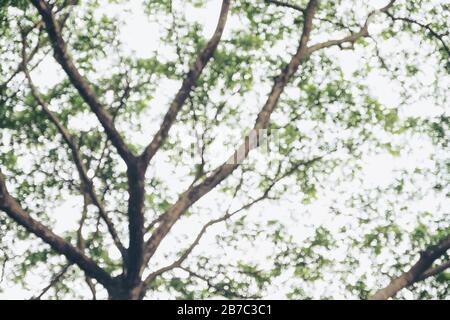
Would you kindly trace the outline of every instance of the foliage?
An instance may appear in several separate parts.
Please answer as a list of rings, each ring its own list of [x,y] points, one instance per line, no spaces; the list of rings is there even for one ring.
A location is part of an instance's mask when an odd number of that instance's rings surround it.
[[[399,1],[391,10],[393,16],[422,21],[428,28],[380,13],[373,17],[371,36],[352,43],[350,48],[334,46],[311,54],[289,82],[271,118],[270,130],[276,133],[277,143],[269,153],[255,150],[235,172],[182,216],[149,266],[151,272],[181,256],[205,223],[265,195],[263,200],[211,228],[182,265],[159,276],[149,286],[147,298],[167,297],[185,299],[220,297],[275,297],[290,298],[368,298],[375,290],[386,285],[392,276],[401,274],[417,259],[417,253],[450,233],[448,225],[449,168],[448,155],[449,122],[448,95],[449,74],[448,39],[449,3],[437,0],[428,6],[422,1]],[[120,257],[94,205],[88,202],[86,218],[82,219],[83,203],[79,176],[66,142],[36,101],[21,72],[21,32],[28,27],[27,52],[37,51],[27,64],[43,99],[72,136],[96,188],[122,240],[128,239],[127,169],[82,97],[51,57],[52,48],[43,28],[35,26],[40,17],[27,1],[0,1],[0,168],[7,177],[10,190],[31,215],[75,245],[80,220],[84,221],[83,232],[87,255],[114,276],[121,274]],[[295,51],[304,21],[301,12],[260,0],[234,0],[224,36],[182,109],[163,147],[151,163],[146,178],[145,215],[146,225],[169,209],[178,197],[202,172],[209,172],[222,163],[252,125],[276,78]],[[59,19],[68,13],[62,33],[76,66],[94,88],[131,150],[141,153],[155,133],[188,68],[204,46],[213,30],[199,15],[208,7],[217,12],[217,1],[142,1],[137,8],[126,1],[86,0],[72,6],[63,1],[51,1]],[[0,270],[2,291],[13,285],[28,288],[34,296],[68,262],[9,219],[0,214]],[[367,1],[322,1],[316,15],[310,44],[341,37],[358,30],[373,7]],[[83,273],[73,265],[59,283],[44,296],[49,298],[90,297]],[[448,272],[403,290],[396,298],[450,298]],[[372,175],[384,170],[376,159],[393,164],[386,181]],[[144,19],[138,34],[130,33],[130,16]],[[130,50],[136,39],[149,47],[137,53]],[[204,151],[187,158],[193,145]],[[28,282],[35,274],[41,275],[42,283]],[[101,298],[107,295],[99,284],[95,284]],[[308,1],[290,1],[303,8]],[[370,176],[366,168],[376,162]],[[393,92],[379,92],[391,88]]]

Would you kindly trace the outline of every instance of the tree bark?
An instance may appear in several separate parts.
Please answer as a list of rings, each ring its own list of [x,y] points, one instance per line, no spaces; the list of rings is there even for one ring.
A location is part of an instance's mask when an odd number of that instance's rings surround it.
[[[119,285],[116,287],[109,290],[108,291],[108,299],[111,300],[142,300],[145,294],[145,292],[142,287],[144,287],[142,283],[140,283],[131,288],[127,286],[126,282],[125,281],[121,281]]]
[[[400,275],[399,277],[395,278],[384,288],[375,293],[370,299],[373,300],[385,300],[393,297],[400,290],[411,285],[416,282],[424,278],[422,277],[437,259],[445,253],[450,247],[450,235],[442,240],[437,245],[427,248],[425,251],[421,252],[419,260],[407,271]]]
[[[90,277],[95,279],[106,288],[110,288],[115,284],[115,280],[104,270],[100,267],[92,260],[86,256],[83,252],[71,244],[63,238],[57,235],[52,231],[41,223],[32,218],[22,207],[16,199],[11,196],[7,190],[3,174],[0,171],[0,210],[3,211],[11,218],[30,232],[38,237],[48,244],[57,252],[64,255],[71,262],[76,264]]]

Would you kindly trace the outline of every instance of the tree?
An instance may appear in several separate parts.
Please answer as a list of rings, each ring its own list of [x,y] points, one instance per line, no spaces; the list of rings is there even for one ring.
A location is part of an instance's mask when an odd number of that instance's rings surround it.
[[[448,110],[449,58],[448,38],[449,4],[445,1],[387,1],[376,7],[356,1],[279,1],[271,0],[173,1],[140,1],[128,15],[110,13],[131,5],[125,1],[2,1],[0,11],[1,25],[0,186],[2,281],[33,287],[34,298],[88,297],[89,288],[93,298],[128,299],[162,296],[185,298],[266,296],[275,287],[285,298],[342,297],[385,299],[408,297],[403,289],[412,286],[415,298],[448,298],[450,231],[448,220]],[[424,158],[391,170],[388,183],[371,184],[364,173],[367,159],[382,156],[394,163],[408,163],[408,157],[419,153]],[[123,32],[138,10],[153,30],[142,29],[137,37],[155,51],[144,56],[128,51]],[[214,3],[218,16],[208,41],[204,38],[203,25],[189,14]],[[373,83],[383,81],[396,90],[394,103],[374,94]],[[34,82],[42,70],[49,76],[55,63],[59,66],[49,83]],[[320,205],[326,207],[324,220],[307,214]],[[417,101],[427,105],[430,111],[414,113]],[[64,230],[58,231],[58,222],[65,221]],[[355,60],[343,66],[344,57]],[[29,282],[33,272],[40,279]],[[222,157],[226,147],[234,151]]]

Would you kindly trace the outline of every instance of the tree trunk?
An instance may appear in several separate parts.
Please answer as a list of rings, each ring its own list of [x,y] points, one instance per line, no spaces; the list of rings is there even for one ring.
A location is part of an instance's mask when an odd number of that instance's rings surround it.
[[[143,290],[143,284],[130,288],[128,287],[124,284],[119,284],[116,288],[108,290],[108,299],[111,300],[142,300],[145,294],[145,290]]]

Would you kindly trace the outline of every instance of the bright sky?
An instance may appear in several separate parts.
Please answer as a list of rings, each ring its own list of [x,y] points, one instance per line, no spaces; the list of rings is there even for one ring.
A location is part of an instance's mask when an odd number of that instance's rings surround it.
[[[130,0],[125,5],[103,4],[98,14],[119,15],[128,23],[121,28],[122,39],[127,50],[140,57],[150,57],[157,48],[159,35],[159,26],[157,22],[151,22],[142,12],[139,0]],[[402,153],[398,158],[387,153],[374,156],[366,156],[363,160],[362,174],[366,183],[365,187],[384,186],[392,182],[394,171],[403,168],[413,169],[419,163],[428,166],[429,156],[435,151],[429,142],[413,138],[417,140],[409,141],[417,147],[409,153]],[[305,212],[309,224],[322,224],[335,230],[348,222],[334,219],[330,207],[337,195],[331,186],[326,190],[322,190],[318,199],[309,205],[302,205],[301,210]],[[257,206],[249,210],[248,215],[254,215],[256,220],[285,219],[292,219],[292,212],[300,210],[294,193],[291,201],[287,200],[280,204]],[[212,0],[203,8],[194,8],[186,5],[185,12],[189,20],[200,22],[205,26],[204,36],[208,38],[215,28],[221,1]],[[370,86],[371,91],[383,104],[396,106],[399,99],[395,85],[374,71],[367,80]],[[50,55],[32,75],[34,81],[43,90],[55,84],[64,76],[59,67]],[[56,231],[60,233],[73,228],[78,223],[79,198],[69,198],[54,213],[65,213],[57,219]],[[340,51],[336,49],[336,55],[347,76],[351,76],[361,56],[361,51]],[[442,106],[435,106],[428,102],[419,101],[405,110],[405,114],[423,115],[427,116],[441,112]],[[162,83],[152,103],[164,105],[178,88],[179,83],[172,81]],[[193,218],[177,225],[173,233],[184,234],[191,238],[195,235],[205,220]],[[130,139],[143,145],[147,143],[159,124],[158,122],[149,123],[142,132],[126,132]],[[162,245],[154,259],[164,265],[168,259],[163,256],[177,245],[177,237],[169,237]],[[214,244],[214,235],[224,231],[224,225],[212,227],[201,244],[203,250],[217,250]],[[0,299],[30,298],[30,293],[14,285],[0,294]],[[423,208],[429,211],[444,202],[450,205],[446,199],[425,198],[417,204],[417,209]],[[216,208],[221,199],[215,194],[209,194],[198,204],[203,208]],[[79,121],[73,121],[71,127],[86,130],[96,125],[96,120],[93,116]],[[156,160],[157,174],[163,177],[172,174],[162,158]],[[311,230],[302,226],[303,220],[292,226],[300,237],[306,237]],[[252,259],[264,261],[265,251],[253,251],[253,244],[248,243],[248,250],[252,250]],[[37,275],[30,277],[30,283],[38,288],[44,287],[46,282]],[[217,160],[219,164],[230,155],[230,150],[225,147]],[[380,8],[389,1],[377,0],[369,2],[375,8]],[[371,33],[378,33],[384,25],[376,23],[371,26]],[[284,291],[279,290],[265,298],[283,298]],[[231,29],[240,22],[233,18],[229,21],[226,31]],[[396,50],[388,43],[382,45],[384,50]],[[430,74],[424,74],[423,81],[430,77],[432,68],[430,66]],[[347,192],[351,193],[354,187],[349,183]],[[178,174],[181,178],[185,172],[181,170]],[[227,258],[232,259],[232,254],[226,254]],[[414,43],[404,44],[406,48]],[[104,67],[100,64],[97,68],[107,67],[106,63]],[[177,186],[181,191],[184,186]],[[219,152],[217,147],[213,152]],[[336,252],[337,255],[346,253]],[[429,183],[423,180],[424,185]],[[178,179],[176,174],[173,179]],[[318,41],[323,39],[312,39]]]

